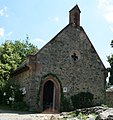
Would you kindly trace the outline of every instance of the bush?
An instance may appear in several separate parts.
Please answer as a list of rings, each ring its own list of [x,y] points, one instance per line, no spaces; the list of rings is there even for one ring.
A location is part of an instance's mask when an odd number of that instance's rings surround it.
[[[0,90],[0,104],[2,104],[4,100],[3,99],[3,92],[4,91]]]
[[[29,108],[26,104],[26,103],[22,101],[23,102],[16,102],[13,104],[12,105],[12,109],[17,110],[27,111]]]
[[[71,106],[69,98],[66,98],[64,95],[61,100],[60,111],[60,112],[64,111],[62,112],[67,112],[71,110]]]
[[[23,101],[23,100],[24,95],[22,89],[20,89],[20,87],[16,85],[13,85],[7,84],[2,91],[3,96],[4,104],[12,104],[14,102],[18,102],[21,101],[19,102]]]
[[[72,103],[74,108],[78,109],[79,108],[85,108],[93,106],[93,94],[92,94],[89,92],[81,92],[76,95],[72,96],[71,97]]]
[[[27,110],[28,107],[27,106],[23,100],[24,97],[26,93],[25,88],[20,88],[19,86],[15,85],[7,84],[4,88],[0,90],[0,104],[4,106],[5,104],[5,106],[9,106],[11,109],[20,110]]]

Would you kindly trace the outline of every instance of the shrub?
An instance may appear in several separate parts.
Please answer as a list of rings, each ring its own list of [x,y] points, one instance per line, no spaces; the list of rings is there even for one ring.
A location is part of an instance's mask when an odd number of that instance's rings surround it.
[[[27,110],[28,107],[27,106],[23,100],[24,97],[26,93],[25,88],[20,88],[19,86],[15,85],[7,84],[4,88],[0,90],[0,96],[1,100],[0,98],[0,104],[3,105],[8,106],[13,109],[18,110]]]
[[[89,92],[81,92],[73,96],[71,96],[71,100],[72,100],[73,107],[78,109],[79,108],[84,108],[91,107],[93,104],[93,94],[92,94]]]
[[[3,92],[0,88],[0,104],[2,104],[4,100],[3,99]]]
[[[23,102],[14,102],[16,103],[12,104],[12,108],[15,110],[18,110],[27,111],[29,108],[26,103],[22,101]]]
[[[65,111],[66,112],[70,111],[70,106],[71,108],[70,103],[70,102],[68,98],[64,97],[62,100],[62,102],[61,106],[60,111]]]
[[[72,110],[72,106],[70,102],[70,99],[67,97],[62,93],[61,96],[61,101],[60,108],[60,112],[63,112],[61,111],[66,112],[67,112],[71,110]]]

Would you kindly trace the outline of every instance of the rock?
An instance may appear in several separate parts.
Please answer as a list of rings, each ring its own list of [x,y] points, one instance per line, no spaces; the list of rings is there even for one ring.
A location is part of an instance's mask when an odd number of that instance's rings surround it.
[[[88,116],[87,120],[95,120],[95,117],[92,115],[88,115]]]
[[[95,120],[113,120],[113,108],[111,108],[107,109],[106,111],[104,111],[97,116]]]
[[[77,113],[81,112],[83,114],[90,114],[94,113],[97,114],[101,113],[106,110],[109,109],[101,106],[96,106],[94,107],[87,108],[77,109],[76,111]]]

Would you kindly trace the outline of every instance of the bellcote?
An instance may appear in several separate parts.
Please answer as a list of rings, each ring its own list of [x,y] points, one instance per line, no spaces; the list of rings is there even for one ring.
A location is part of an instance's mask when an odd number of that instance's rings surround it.
[[[80,14],[81,12],[77,4],[76,6],[72,8],[69,12],[69,24],[73,24],[77,27],[81,26],[80,25]]]

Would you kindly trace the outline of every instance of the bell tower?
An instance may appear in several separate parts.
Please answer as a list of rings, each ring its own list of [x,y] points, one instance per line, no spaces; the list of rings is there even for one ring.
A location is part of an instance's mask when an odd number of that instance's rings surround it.
[[[72,8],[69,12],[69,24],[73,24],[77,27],[80,27],[80,14],[81,12],[77,4],[76,6]]]

